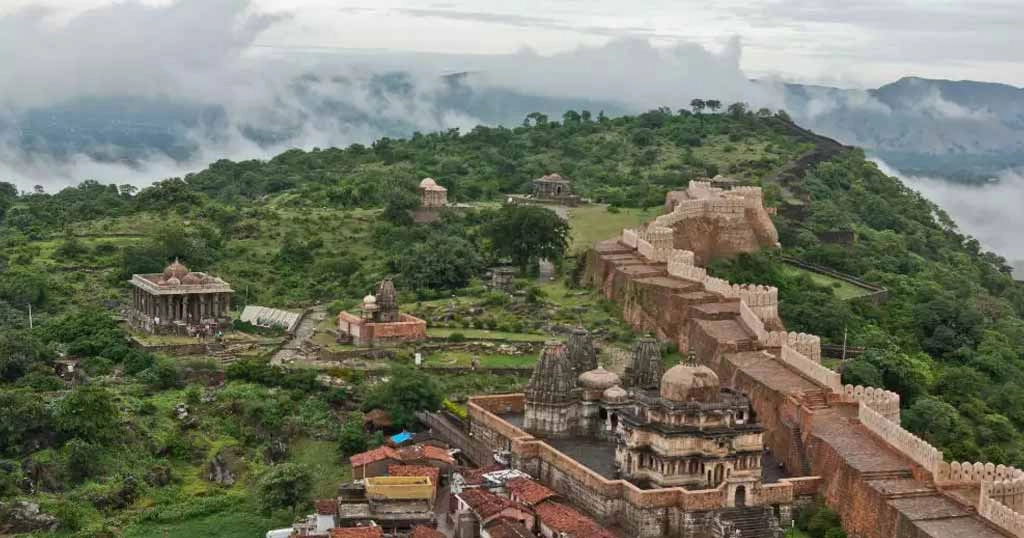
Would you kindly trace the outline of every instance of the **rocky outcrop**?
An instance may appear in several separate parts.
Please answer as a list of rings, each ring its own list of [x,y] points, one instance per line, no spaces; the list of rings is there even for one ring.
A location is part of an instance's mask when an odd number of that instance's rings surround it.
[[[0,534],[14,534],[29,533],[39,531],[54,531],[59,527],[59,521],[55,516],[41,512],[39,504],[26,501],[13,501],[8,503],[0,503]]]
[[[246,467],[243,457],[244,454],[241,448],[235,447],[231,447],[220,450],[210,461],[207,465],[207,472],[206,479],[220,485],[229,487],[235,484],[242,473],[245,471]]]

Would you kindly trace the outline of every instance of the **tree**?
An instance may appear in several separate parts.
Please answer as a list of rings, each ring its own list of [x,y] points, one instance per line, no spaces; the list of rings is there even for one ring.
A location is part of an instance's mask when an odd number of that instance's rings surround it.
[[[401,275],[401,280],[405,286],[414,289],[430,289],[434,290],[463,288],[468,285],[471,279],[482,271],[483,263],[473,244],[461,238],[434,234],[425,241],[414,244],[411,249],[400,254],[394,261]]]
[[[294,463],[283,463],[271,467],[261,475],[258,481],[258,496],[261,507],[268,515],[275,510],[288,508],[293,516],[298,507],[308,502],[313,483],[312,475],[304,466]]]
[[[69,438],[76,438],[89,442],[100,443],[112,441],[118,433],[120,416],[112,394],[104,388],[93,386],[84,386],[73,390],[56,404],[55,421],[57,430]]]
[[[561,258],[568,247],[570,230],[569,224],[551,210],[542,207],[527,205],[506,205],[492,215],[491,219],[483,227],[484,236],[489,239],[492,251],[499,257],[508,258],[525,272],[531,261],[542,259],[556,260]]]
[[[747,112],[748,107],[746,103],[737,102],[730,104],[727,108],[727,113],[731,116],[738,119],[743,117]]]
[[[343,457],[347,457],[366,451],[368,446],[368,436],[364,428],[363,415],[358,412],[352,412],[348,416],[339,434],[339,449]]]
[[[431,377],[420,371],[407,367],[394,367],[389,371],[388,380],[374,387],[365,400],[363,406],[363,410],[371,410],[377,408],[383,409],[388,412],[396,426],[403,427],[415,424],[415,412],[427,410],[432,411],[440,408],[443,398],[440,389]]]
[[[700,114],[704,111],[707,106],[707,103],[701,99],[696,98],[691,100],[690,105],[692,110],[694,114]]]
[[[707,108],[711,110],[713,113],[718,111],[722,105],[721,101],[717,100],[707,100],[706,103]]]

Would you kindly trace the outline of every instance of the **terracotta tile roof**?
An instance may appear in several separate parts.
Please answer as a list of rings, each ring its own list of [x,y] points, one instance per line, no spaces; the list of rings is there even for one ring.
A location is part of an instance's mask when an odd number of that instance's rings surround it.
[[[417,477],[427,477],[431,480],[431,484],[436,488],[439,482],[439,476],[440,472],[438,468],[425,465],[400,465],[394,464],[388,466],[388,476],[394,476]]]
[[[514,478],[506,482],[505,485],[511,496],[530,505],[536,505],[547,499],[557,496],[554,491],[535,481],[527,478]]]
[[[399,449],[400,457],[401,461],[410,461],[422,459],[433,460],[454,465],[454,460],[445,449],[430,445],[413,445]]]
[[[370,526],[366,527],[335,528],[330,530],[330,538],[383,538],[383,532],[381,527],[375,526]]]
[[[317,499],[314,504],[317,514],[322,515],[336,515],[338,512],[338,508],[337,501],[333,499]]]
[[[350,457],[350,464],[354,467],[366,465],[372,463],[386,459],[391,459],[400,460],[398,451],[390,447],[382,446],[372,450],[354,455]]]
[[[517,508],[518,506],[515,502],[508,498],[497,495],[487,490],[479,488],[474,488],[465,490],[457,495],[482,519],[484,519],[501,512],[507,508]]]
[[[485,467],[473,469],[464,469],[459,472],[463,478],[466,485],[481,485],[484,481],[483,475],[492,472],[504,469],[505,467],[498,464],[492,464]]]
[[[413,528],[409,538],[447,538],[444,534],[437,530],[423,525],[418,525]]]
[[[484,526],[491,538],[536,538],[535,534],[525,527],[523,523],[519,521],[506,518],[498,518]]]
[[[398,449],[382,446],[372,450],[351,456],[349,461],[353,467],[360,466],[388,459],[406,462],[428,460],[448,464],[454,464],[454,460],[445,449],[429,445],[413,445]]]
[[[585,538],[614,538],[614,535],[605,529],[595,521],[572,508],[556,502],[545,502],[535,507],[535,511],[540,522],[555,531],[568,534],[574,537]]]

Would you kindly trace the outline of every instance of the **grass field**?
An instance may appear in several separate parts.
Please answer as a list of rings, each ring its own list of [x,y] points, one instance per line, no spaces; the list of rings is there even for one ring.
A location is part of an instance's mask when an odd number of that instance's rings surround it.
[[[569,250],[574,253],[582,252],[596,242],[611,238],[619,234],[623,228],[637,226],[654,218],[661,213],[661,207],[644,209],[624,208],[614,213],[608,211],[608,207],[604,205],[590,205],[569,209],[569,221],[572,228],[572,242]]]
[[[254,507],[250,510],[221,512],[180,522],[168,523],[148,523],[129,526],[123,533],[124,538],[256,538],[264,536],[269,529],[289,527],[291,519],[287,514],[268,517],[260,513]]]
[[[454,333],[460,333],[469,340],[501,340],[527,342],[542,341],[552,338],[546,335],[529,333],[519,333],[498,331],[494,330],[478,329],[444,328],[428,328],[427,331],[428,336],[434,338],[447,338]]]
[[[481,355],[464,352],[443,352],[426,356],[423,363],[430,366],[461,367],[469,367],[474,356],[479,358],[481,367],[488,368],[531,368],[538,359],[537,354],[515,355],[501,355],[497,354]]]
[[[806,274],[817,284],[828,287],[833,289],[834,294],[841,300],[848,300],[864,296],[871,295],[870,291],[860,288],[849,283],[829,276],[786,264],[785,269],[790,275]]]

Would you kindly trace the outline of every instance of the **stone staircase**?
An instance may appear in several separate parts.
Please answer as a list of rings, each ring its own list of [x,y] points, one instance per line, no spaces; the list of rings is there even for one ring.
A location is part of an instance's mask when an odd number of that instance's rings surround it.
[[[720,524],[715,526],[723,538],[779,538],[783,536],[783,532],[773,516],[770,508],[762,507],[739,507],[719,510],[716,517]]]
[[[801,401],[804,406],[812,410],[817,410],[824,409],[829,407],[827,397],[822,390],[807,390],[802,393]]]
[[[799,425],[795,425],[790,428],[794,439],[793,440],[798,452],[800,465],[800,470],[804,476],[808,476],[813,475],[811,466],[808,459],[802,436],[802,430]]]

